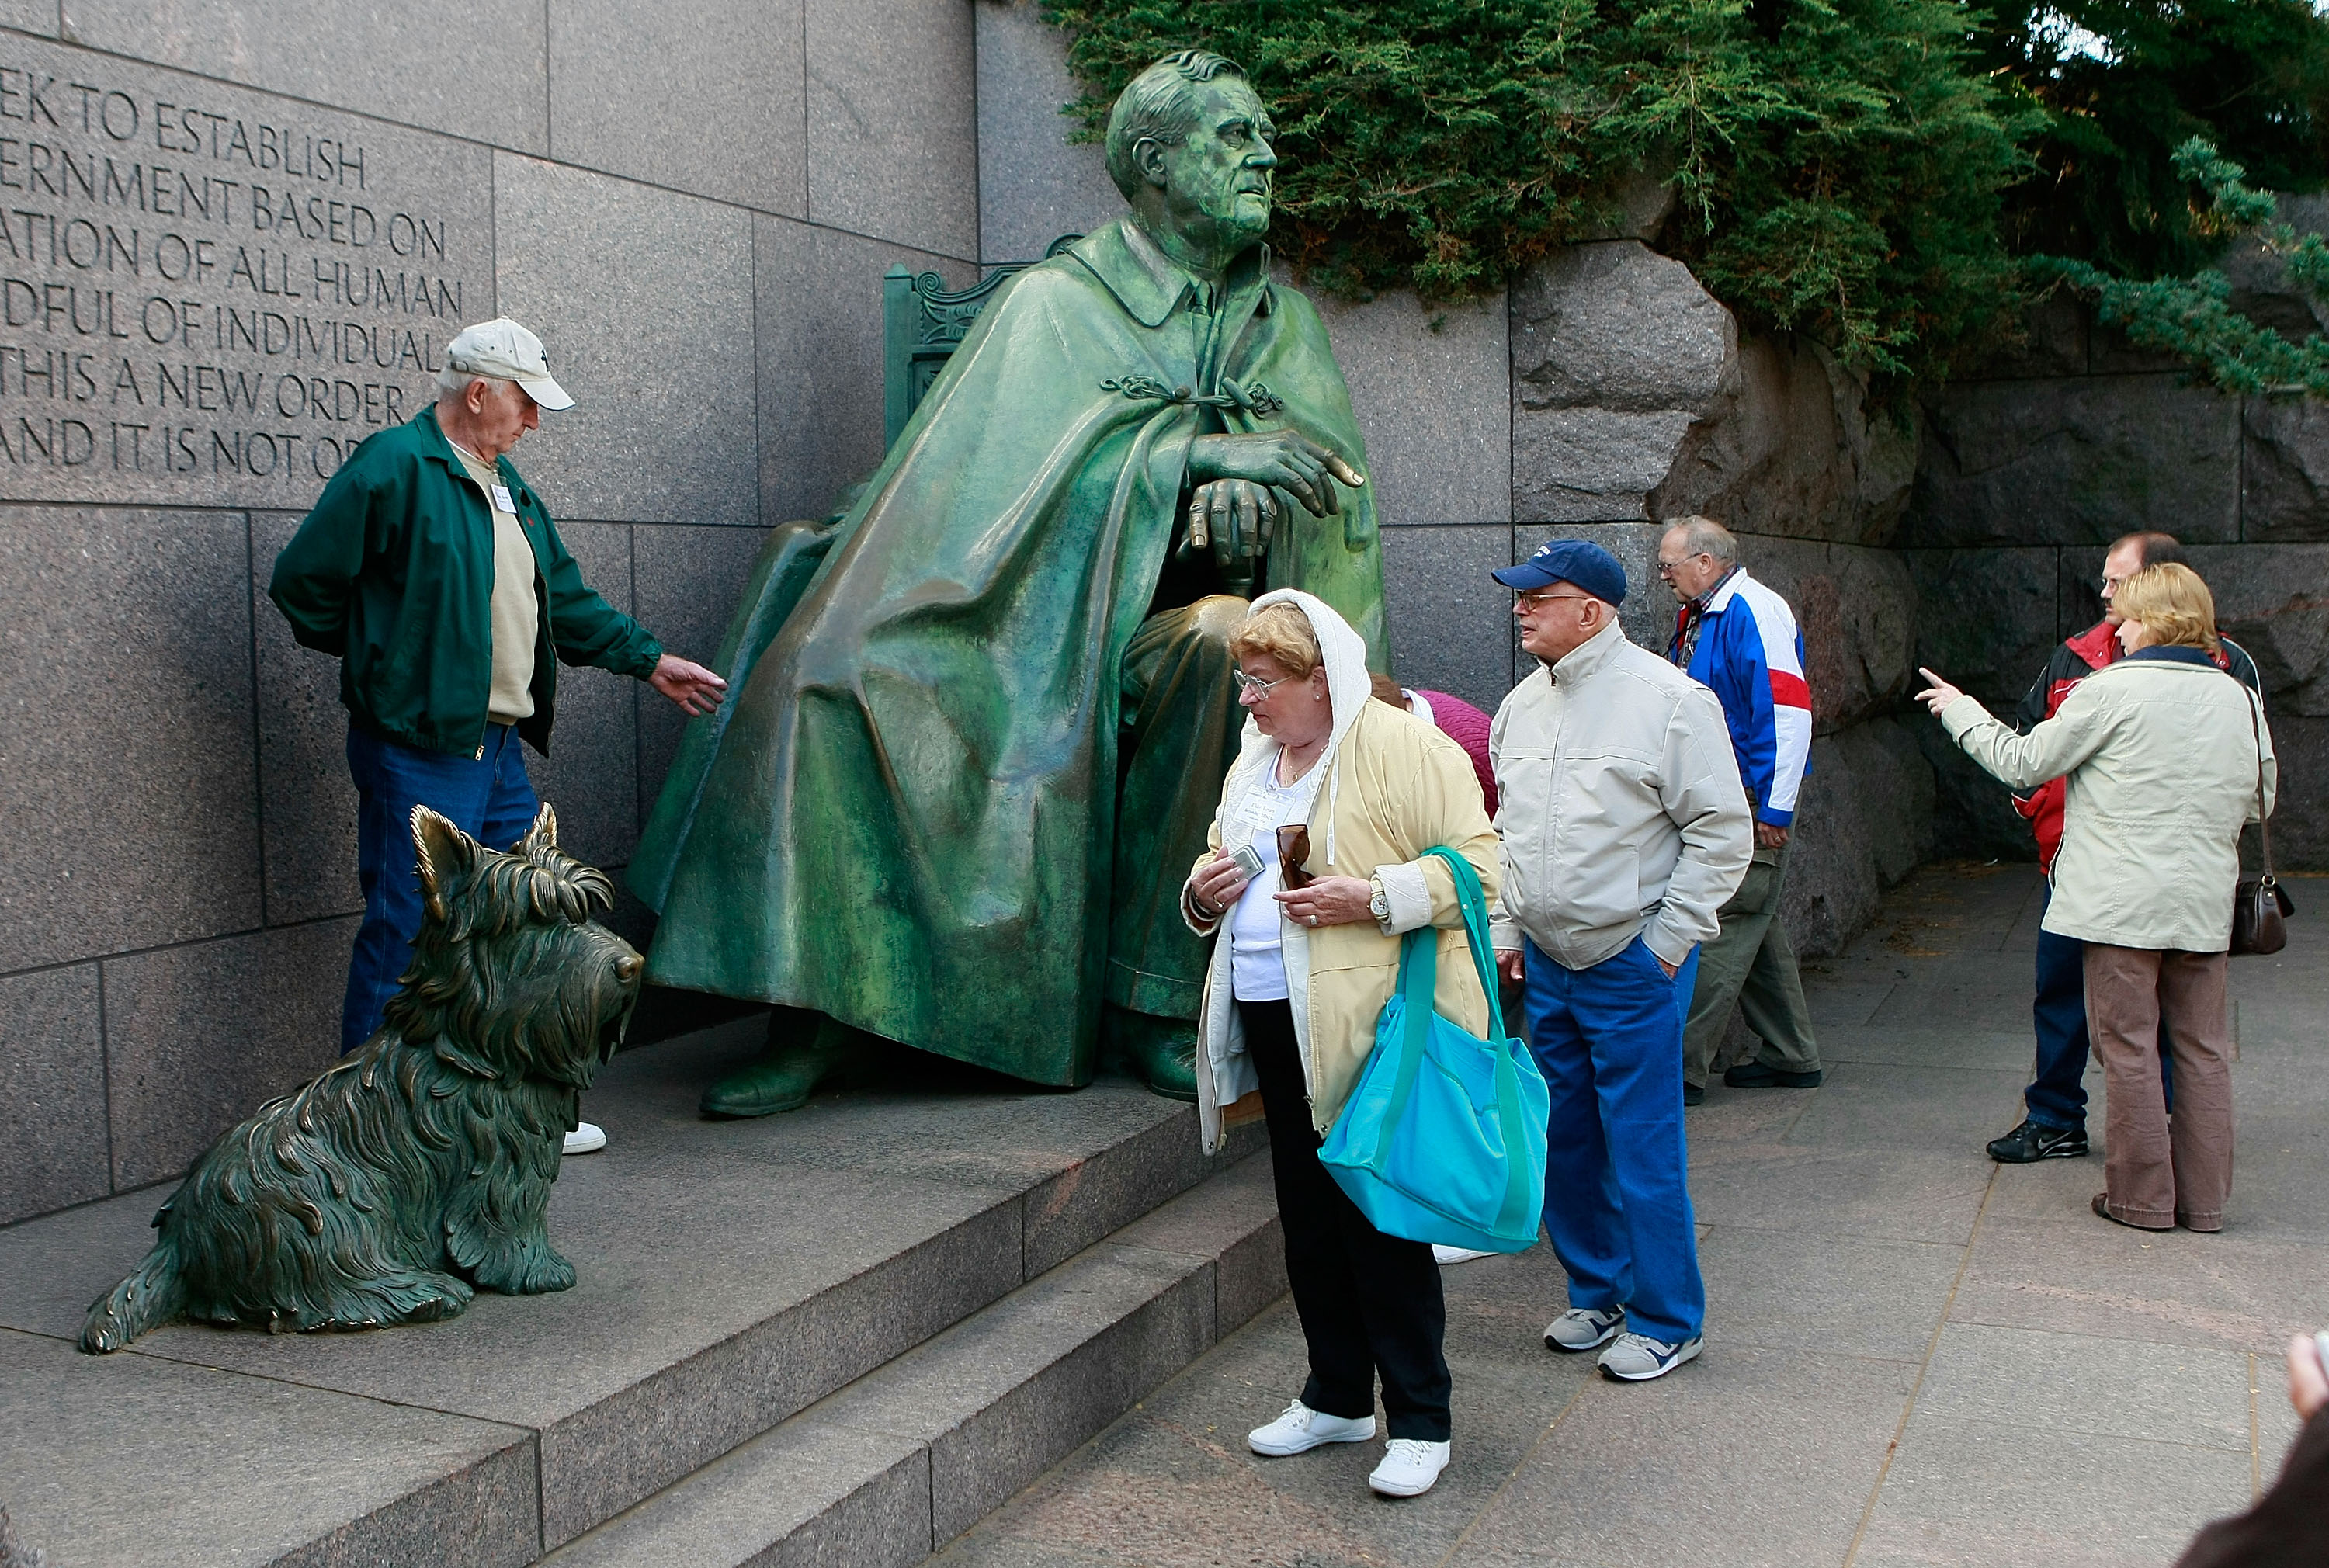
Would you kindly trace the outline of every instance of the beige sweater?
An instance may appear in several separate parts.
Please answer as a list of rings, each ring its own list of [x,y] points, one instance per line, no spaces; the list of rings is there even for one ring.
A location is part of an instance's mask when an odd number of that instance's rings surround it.
[[[2019,737],[1968,695],[1944,709],[1940,721],[1962,748],[1987,771],[2015,790],[2026,791],[2057,776],[2066,778],[2064,831],[2043,929],[2079,940],[2136,948],[2217,953],[2228,949],[2241,826],[2258,819],[2260,759],[2264,813],[2270,814],[2277,768],[2259,706],[2243,683],[2212,666],[2136,656],[2112,664],[2077,683],[2054,716]]]

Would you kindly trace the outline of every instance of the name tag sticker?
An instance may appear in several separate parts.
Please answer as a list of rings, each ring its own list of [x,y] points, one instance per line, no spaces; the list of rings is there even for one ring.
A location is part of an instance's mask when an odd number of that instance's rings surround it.
[[[514,515],[516,511],[511,492],[507,486],[496,484],[492,488],[493,503],[498,511]]]

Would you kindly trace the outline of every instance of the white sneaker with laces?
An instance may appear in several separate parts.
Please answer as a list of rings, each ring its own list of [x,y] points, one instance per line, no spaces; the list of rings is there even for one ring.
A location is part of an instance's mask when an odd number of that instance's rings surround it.
[[[562,1150],[563,1155],[573,1156],[599,1151],[607,1146],[608,1140],[602,1127],[583,1121],[573,1130],[565,1134]]]
[[[1432,1248],[1436,1263],[1443,1266],[1460,1263],[1496,1254],[1487,1251],[1464,1248],[1434,1244]]]
[[[1291,1456],[1330,1443],[1365,1441],[1374,1437],[1375,1422],[1372,1414],[1363,1418],[1342,1418],[1316,1412],[1297,1398],[1275,1421],[1249,1433],[1249,1445],[1256,1453],[1274,1457]]]
[[[1621,1309],[1597,1310],[1571,1307],[1551,1323],[1544,1331],[1544,1339],[1549,1348],[1573,1353],[1595,1349],[1617,1337],[1625,1318]]]
[[[1683,1364],[1697,1357],[1702,1347],[1702,1337],[1695,1337],[1675,1345],[1627,1331],[1599,1358],[1598,1366],[1604,1376],[1615,1380],[1641,1381],[1660,1377]]]
[[[1450,1442],[1394,1438],[1389,1441],[1386,1456],[1370,1475],[1369,1485],[1376,1494],[1390,1497],[1414,1497],[1429,1490],[1450,1460]]]

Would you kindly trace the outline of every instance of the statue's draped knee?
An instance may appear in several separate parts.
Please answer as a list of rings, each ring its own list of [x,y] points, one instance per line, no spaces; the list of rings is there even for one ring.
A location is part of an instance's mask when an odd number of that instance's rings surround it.
[[[1190,606],[1191,616],[1187,634],[1202,642],[1209,654],[1218,649],[1221,660],[1228,661],[1228,641],[1244,623],[1251,612],[1248,599],[1230,595],[1217,595],[1202,598]]]

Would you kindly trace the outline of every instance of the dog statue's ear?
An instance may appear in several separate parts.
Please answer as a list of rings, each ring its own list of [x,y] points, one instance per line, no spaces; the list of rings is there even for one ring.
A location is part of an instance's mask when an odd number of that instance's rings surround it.
[[[557,846],[557,823],[554,811],[550,803],[543,802],[533,823],[517,847],[516,852],[522,857],[539,862],[543,852],[555,850]]]
[[[411,831],[417,854],[416,870],[423,891],[429,915],[440,922],[448,918],[447,897],[457,876],[473,867],[479,846],[449,820],[423,805],[416,805],[411,814]]]

